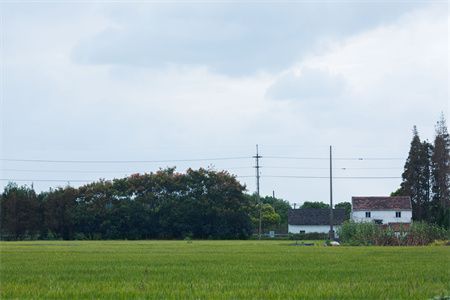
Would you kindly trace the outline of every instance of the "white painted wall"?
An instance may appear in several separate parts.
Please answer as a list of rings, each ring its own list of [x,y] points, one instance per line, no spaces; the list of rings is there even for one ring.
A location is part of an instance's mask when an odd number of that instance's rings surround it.
[[[300,233],[300,231],[305,231],[305,233],[317,232],[320,233],[328,233],[331,226],[327,225],[290,225],[289,223],[288,228],[288,232],[291,233]],[[340,229],[340,225],[336,225],[332,227],[334,228],[335,233],[339,227]]]
[[[392,223],[411,223],[412,217],[412,212],[410,209],[409,211],[405,210],[400,210],[401,214],[401,218],[396,218],[396,211],[392,211],[372,210],[366,210],[371,212],[371,217],[366,219],[366,211],[352,211],[352,220],[359,222],[368,222],[372,221],[376,219],[381,219],[383,224]]]

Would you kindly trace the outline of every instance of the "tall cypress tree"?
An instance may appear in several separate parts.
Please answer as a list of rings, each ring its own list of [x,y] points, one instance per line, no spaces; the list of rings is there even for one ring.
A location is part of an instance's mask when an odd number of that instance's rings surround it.
[[[444,115],[442,114],[440,119],[436,125],[436,134],[434,144],[433,154],[431,158],[432,166],[432,214],[433,218],[432,221],[444,226],[449,227],[450,223],[450,137],[448,132]]]
[[[413,137],[410,148],[409,154],[404,167],[404,171],[402,175],[403,180],[401,184],[400,190],[395,193],[397,195],[406,195],[411,197],[413,212],[413,220],[428,220],[429,216],[430,190],[430,159],[432,146],[427,141],[421,142],[416,126],[413,127]]]

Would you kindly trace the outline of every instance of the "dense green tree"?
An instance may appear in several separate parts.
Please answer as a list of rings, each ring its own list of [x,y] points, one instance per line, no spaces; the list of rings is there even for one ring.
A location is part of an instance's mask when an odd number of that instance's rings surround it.
[[[266,203],[267,204],[262,204],[261,216],[262,224],[262,228],[264,232],[266,232],[272,229],[276,226],[280,224],[280,220],[281,220],[280,216],[271,205]]]
[[[182,238],[188,236],[195,238],[247,238],[251,233],[251,222],[249,214],[251,206],[248,200],[242,192],[246,189],[235,178],[226,172],[218,172],[204,169],[194,170],[189,169],[185,174],[175,172],[175,168],[171,168],[148,174],[134,174],[129,177],[112,181],[99,181],[80,187],[78,196],[75,216],[77,232],[88,238],[103,238],[110,239],[125,238],[129,239],[162,238]]]
[[[33,189],[27,186],[18,186],[13,183],[9,183],[5,188],[1,198],[0,208],[1,230],[2,239],[13,239],[34,238],[39,234],[40,224],[40,218],[39,214],[40,210],[40,204],[36,194]]]
[[[431,177],[431,164],[430,160],[432,147],[427,141],[421,142],[416,126],[413,127],[413,136],[407,160],[404,167],[404,171],[402,175],[402,182],[399,190],[393,193],[396,195],[406,195],[411,197],[413,212],[413,220],[428,220],[429,216]]]
[[[323,202],[311,202],[307,201],[303,203],[300,208],[330,208],[329,204],[327,204]]]
[[[69,187],[60,188],[41,194],[43,210],[43,219],[46,230],[47,228],[48,233],[57,237],[65,239],[73,239],[75,231],[75,220],[74,215],[78,193],[76,189]]]
[[[433,153],[431,157],[432,169],[432,221],[439,224],[449,227],[450,223],[450,137],[448,132],[444,115],[442,114],[441,118],[436,125],[436,134],[435,136]]]
[[[262,221],[262,227],[264,232],[268,230],[274,230],[277,232],[287,232],[288,223],[288,212],[290,208],[290,203],[282,199],[270,196],[264,196],[259,198],[262,205],[262,220],[264,219],[264,211],[268,214],[267,219],[277,220],[271,223]],[[253,232],[257,232],[259,228],[259,210],[258,199],[256,194],[247,194],[246,196],[251,204],[252,206],[251,216],[253,225]],[[272,216],[272,209],[273,209],[274,214]],[[278,214],[278,217],[274,216]],[[268,217],[271,215],[272,217]]]
[[[111,214],[113,211],[116,200],[114,193],[112,181],[101,180],[80,187],[75,214],[76,222],[76,230],[89,238],[96,239],[106,238],[110,232],[112,226],[115,226],[110,219]]]
[[[352,207],[350,202],[343,202],[335,204],[335,208],[345,209],[346,213],[346,218],[349,219],[351,219],[350,218]]]
[[[279,214],[280,218],[280,225],[283,226],[285,225],[287,229],[288,216],[288,212],[291,207],[289,202],[282,199],[271,196],[266,196],[261,198],[262,202],[262,203],[269,204],[271,205],[277,214]]]

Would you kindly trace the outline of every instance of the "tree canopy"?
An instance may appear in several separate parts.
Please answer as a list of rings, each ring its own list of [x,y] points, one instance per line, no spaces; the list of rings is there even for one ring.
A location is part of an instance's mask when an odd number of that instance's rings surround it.
[[[330,208],[329,204],[327,204],[323,202],[313,202],[305,201],[300,208]]]
[[[447,128],[445,119],[443,113],[436,125],[435,138],[433,144],[420,140],[417,128],[414,125],[413,136],[407,160],[406,160],[402,177],[402,182],[399,189],[390,195],[405,195],[411,197],[413,209],[413,219],[426,221],[450,228],[450,138]]]
[[[0,199],[1,225],[1,235],[3,239],[18,239],[29,237],[72,239],[76,238],[97,239],[119,239],[182,238],[188,236],[195,238],[231,239],[246,238],[252,234],[252,225],[250,215],[252,204],[244,193],[245,187],[238,182],[235,177],[224,171],[220,172],[204,169],[194,170],[190,169],[185,173],[178,173],[172,168],[148,174],[135,174],[125,178],[110,181],[101,180],[76,188],[68,187],[60,188],[36,195],[33,189],[24,186],[20,187],[14,184],[8,184]]]

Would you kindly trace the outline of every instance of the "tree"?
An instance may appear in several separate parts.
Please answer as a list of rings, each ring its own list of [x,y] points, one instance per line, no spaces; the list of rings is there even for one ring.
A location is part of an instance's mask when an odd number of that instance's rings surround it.
[[[259,197],[262,205],[262,224],[263,230],[267,230],[270,226],[270,230],[274,230],[278,232],[287,232],[288,222],[288,212],[291,207],[289,202],[282,199],[270,196]],[[252,205],[252,210],[250,214],[252,219],[253,227],[254,232],[258,231],[259,225],[259,208],[258,201],[256,193],[252,194],[247,194],[246,197]],[[274,217],[278,220],[275,223],[267,224],[271,222],[264,224],[264,215],[265,211],[268,215],[272,214],[271,209],[279,217]],[[269,215],[266,219],[270,219]],[[269,210],[268,206],[272,207]]]
[[[279,225],[281,219],[279,214],[275,212],[274,208],[269,204],[262,204],[261,215],[262,225],[263,231],[267,231],[273,228],[274,226]]]
[[[443,113],[440,120],[436,123],[436,134],[435,136],[433,153],[431,157],[432,171],[432,202],[433,222],[449,227],[450,223],[450,146],[450,138]]]
[[[401,195],[410,196],[411,198],[414,220],[428,220],[429,216],[430,190],[431,167],[430,162],[430,158],[432,147],[427,141],[421,142],[416,126],[413,126],[413,136],[407,160],[404,167],[404,171],[402,175],[403,180],[401,184],[400,189],[393,193],[396,195]]]
[[[143,175],[135,174],[128,177],[111,181],[101,180],[87,184],[76,189],[68,187],[41,193],[38,198],[31,188],[9,184],[0,197],[1,237],[6,239],[37,238],[37,233],[42,233],[43,239],[50,232],[52,236],[67,239],[79,238],[96,239],[137,239],[160,238],[182,238],[188,236],[195,238],[229,239],[248,238],[252,233],[251,214],[255,206],[244,193],[245,187],[226,171],[215,171],[207,169],[194,170],[190,169],[183,173],[176,172],[174,168],[168,168],[157,172]],[[275,222],[279,225],[280,217],[269,204],[263,210],[263,222],[269,226]]]
[[[340,202],[342,203],[337,203],[335,206],[335,208],[345,209],[346,213],[346,219],[350,219],[350,216],[352,207],[350,202]]]
[[[330,208],[329,204],[327,204],[323,202],[311,202],[305,201],[300,208],[319,208],[323,209]]]
[[[78,192],[75,188],[68,187],[52,190],[46,193],[42,193],[43,203],[43,216],[45,228],[52,234],[54,234],[58,237],[66,240],[73,239],[75,230],[75,221],[74,214]]]
[[[1,198],[0,208],[1,232],[2,238],[9,239],[17,239],[30,238],[35,236],[39,233],[40,225],[39,223],[40,219],[40,204],[33,188],[30,188],[26,186],[20,186],[20,187],[13,183],[9,183],[5,188]]]
[[[274,211],[280,216],[280,225],[283,226],[285,225],[287,230],[288,216],[288,212],[291,207],[288,201],[286,201],[282,199],[270,196],[266,196],[261,198],[262,203],[269,204],[273,207]]]

